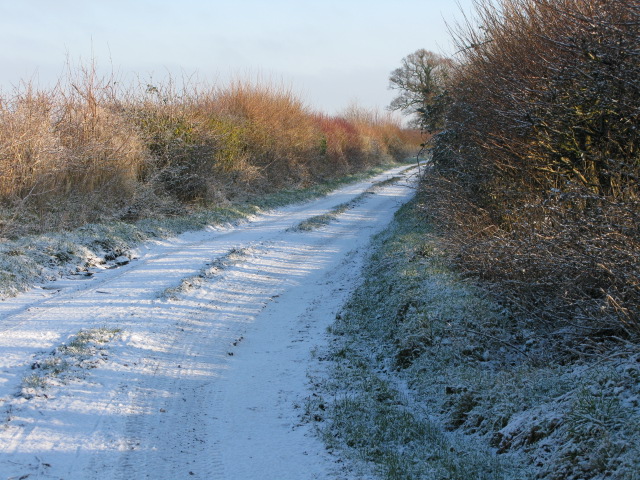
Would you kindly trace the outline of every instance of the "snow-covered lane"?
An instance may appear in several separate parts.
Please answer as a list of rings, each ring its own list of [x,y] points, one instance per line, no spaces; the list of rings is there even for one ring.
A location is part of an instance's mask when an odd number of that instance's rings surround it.
[[[139,249],[139,259],[122,268],[98,273],[92,279],[60,283],[60,292],[36,290],[0,306],[0,351],[0,404],[3,414],[0,430],[0,478],[53,478],[254,479],[332,478],[338,468],[301,419],[308,390],[306,374],[314,347],[323,341],[325,330],[357,281],[364,250],[372,235],[386,226],[396,210],[413,192],[405,181],[382,188],[326,227],[310,232],[290,232],[287,228],[311,216],[321,214],[363,192],[372,182],[351,186],[320,200],[267,214],[245,225],[194,233]],[[82,330],[102,328],[119,329],[119,334],[80,369],[71,368],[34,395],[24,393],[24,384],[35,363]],[[206,279],[188,280],[186,288],[174,288],[206,269]]]

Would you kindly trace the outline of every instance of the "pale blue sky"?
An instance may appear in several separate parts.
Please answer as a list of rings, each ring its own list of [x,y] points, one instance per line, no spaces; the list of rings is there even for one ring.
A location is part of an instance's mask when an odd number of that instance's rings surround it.
[[[172,0],[0,0],[0,89],[8,92],[23,79],[32,79],[43,88],[51,85],[63,72],[67,57],[74,64],[94,58],[102,71],[114,70],[124,79],[134,75],[146,81],[150,77],[161,81],[170,73],[175,79],[193,75],[210,83],[223,84],[231,77],[258,75],[291,86],[311,107],[333,114],[355,101],[366,107],[386,108],[393,95],[388,89],[388,76],[404,56],[422,47],[447,55],[452,48],[445,24],[461,18],[461,9],[470,13],[472,0],[328,0],[321,1],[267,0]]]

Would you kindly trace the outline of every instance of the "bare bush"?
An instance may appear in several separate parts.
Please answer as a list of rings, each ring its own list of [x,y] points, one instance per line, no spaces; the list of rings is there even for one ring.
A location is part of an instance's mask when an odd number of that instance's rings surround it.
[[[237,81],[221,88],[186,83],[180,88],[171,80],[164,84],[123,87],[111,77],[99,78],[93,64],[75,71],[70,66],[67,76],[52,90],[40,90],[29,84],[23,85],[10,96],[0,95],[0,236],[13,236],[28,232],[73,227],[88,222],[117,218],[132,220],[147,215],[176,213],[197,205],[209,205],[277,189],[310,185],[319,180],[351,172],[382,161],[389,156],[404,158],[416,138],[402,130],[392,118],[372,115],[330,117],[313,112],[288,88],[263,82]]]
[[[429,187],[436,201],[443,196],[455,212],[448,221],[460,264],[469,272],[495,283],[504,294],[554,325],[574,325],[580,334],[599,335],[640,334],[640,218],[638,180],[640,173],[640,133],[637,128],[640,120],[640,10],[632,0],[502,0],[496,5],[483,1],[476,2],[480,28],[468,22],[455,31],[461,57],[449,86],[452,99],[445,130],[436,137],[434,157],[439,178]]]

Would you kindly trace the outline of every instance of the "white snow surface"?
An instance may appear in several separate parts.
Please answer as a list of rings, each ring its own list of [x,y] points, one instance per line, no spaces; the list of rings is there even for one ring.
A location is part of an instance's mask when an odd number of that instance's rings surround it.
[[[212,228],[142,245],[131,263],[114,269],[96,269],[91,277],[62,278],[0,303],[0,479],[262,479],[306,479],[355,478],[345,461],[328,454],[309,421],[304,421],[305,399],[313,393],[307,374],[314,364],[313,349],[326,343],[326,329],[358,281],[362,264],[371,236],[386,227],[398,207],[412,196],[413,171],[404,172],[405,180],[377,190],[329,225],[306,233],[288,228],[354,198],[376,182],[398,175],[407,168],[403,166],[368,181],[345,187],[319,200],[269,212],[241,225]],[[41,368],[36,364],[71,340],[80,331],[105,327],[121,333],[79,368],[73,368],[33,394],[25,394],[25,379]],[[211,274],[196,282],[189,280],[208,268]],[[186,288],[174,289],[186,280]]]

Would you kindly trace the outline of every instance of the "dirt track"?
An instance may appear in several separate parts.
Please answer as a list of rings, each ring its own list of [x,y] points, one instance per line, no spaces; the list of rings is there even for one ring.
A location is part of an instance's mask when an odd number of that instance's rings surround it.
[[[306,233],[290,229],[297,223],[352,199],[375,183],[400,173],[400,168],[371,180],[342,189],[317,201],[268,213],[240,226],[213,228],[141,247],[136,260],[117,269],[99,272],[88,280],[63,280],[0,304],[0,372],[0,408],[3,413],[0,434],[0,478],[113,479],[292,479],[332,478],[339,468],[303,419],[305,397],[309,395],[307,380],[314,346],[324,342],[324,334],[358,277],[370,237],[387,225],[396,209],[412,195],[410,172],[399,182],[384,185],[326,226]],[[108,343],[89,344],[79,356],[67,356],[66,345],[80,332],[103,328],[115,335]],[[44,371],[53,351],[67,362],[61,372]],[[34,371],[43,378],[44,388],[24,388]]]

